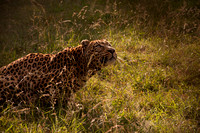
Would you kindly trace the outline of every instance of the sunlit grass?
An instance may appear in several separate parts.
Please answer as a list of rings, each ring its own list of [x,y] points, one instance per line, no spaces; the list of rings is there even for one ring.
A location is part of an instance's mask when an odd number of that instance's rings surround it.
[[[199,39],[195,30],[195,24],[198,20],[193,18],[198,10],[194,7],[195,14],[190,18],[195,20],[191,24],[191,29],[187,24],[183,30],[182,19],[185,13],[185,22],[190,22],[187,16],[191,14],[191,2],[187,5],[176,3],[171,3],[166,1],[165,5],[161,3],[160,7],[172,12],[167,16],[169,20],[174,19],[174,23],[169,23],[166,19],[160,20],[159,16],[155,16],[159,10],[164,14],[168,13],[161,9],[157,8],[151,11],[153,4],[148,6],[143,3],[143,5],[136,3],[135,10],[128,10],[135,4],[131,4],[125,8],[120,8],[125,2],[114,2],[107,3],[103,1],[87,2],[79,3],[73,2],[72,4],[59,2],[43,2],[31,2],[26,6],[34,9],[26,14],[32,19],[26,21],[32,26],[22,30],[15,26],[13,30],[19,33],[19,35],[8,31],[12,38],[1,37],[3,49],[1,51],[1,66],[5,65],[21,56],[31,52],[54,53],[68,46],[77,46],[82,39],[107,39],[117,51],[118,59],[115,65],[109,66],[103,69],[94,76],[87,82],[86,86],[72,96],[66,107],[59,107],[45,109],[36,105],[29,107],[17,107],[9,106],[6,108],[1,108],[0,121],[0,132],[199,132],[200,110],[199,71],[200,57],[200,50]],[[150,19],[152,14],[155,14],[154,19]],[[172,8],[167,9],[167,5]],[[24,33],[29,33],[25,37]],[[180,10],[172,10],[176,8]],[[17,22],[19,18],[15,18]],[[14,45],[14,48],[9,48]],[[156,28],[155,23],[158,24]]]

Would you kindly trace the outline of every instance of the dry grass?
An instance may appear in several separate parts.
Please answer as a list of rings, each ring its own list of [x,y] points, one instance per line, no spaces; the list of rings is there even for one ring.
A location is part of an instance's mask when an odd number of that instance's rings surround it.
[[[200,85],[200,66],[199,23],[199,2],[189,0],[183,1],[168,1],[154,0],[150,2],[144,0],[140,1],[107,1],[96,0],[92,2],[76,0],[77,1],[31,1],[23,4],[23,0],[16,3],[21,7],[30,9],[18,15],[15,13],[7,18],[2,16],[1,24],[6,26],[0,28],[7,32],[0,33],[0,44],[2,48],[0,54],[0,66],[5,65],[21,56],[31,52],[53,53],[62,49],[68,46],[75,46],[83,39],[100,39],[104,38],[110,41],[116,49],[119,59],[115,65],[107,67],[90,79],[85,87],[71,97],[71,99],[66,108],[60,107],[48,109],[41,108],[36,105],[33,107],[15,107],[9,106],[1,111],[0,122],[0,131],[5,132],[112,132],[200,132],[199,122],[200,120],[200,93],[199,89]],[[6,3],[2,3],[2,7],[11,9],[16,12],[21,9],[16,8],[10,1]],[[19,18],[23,16],[28,16],[23,21]],[[6,30],[9,25],[13,28]],[[14,25],[18,22],[18,26]]]

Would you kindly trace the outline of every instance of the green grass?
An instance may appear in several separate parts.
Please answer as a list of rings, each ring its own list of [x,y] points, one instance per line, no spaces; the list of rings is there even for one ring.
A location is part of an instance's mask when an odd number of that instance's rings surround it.
[[[0,117],[0,132],[108,132],[196,132],[200,132],[200,60],[199,23],[200,3],[194,0],[178,1],[168,1],[154,0],[150,3],[144,0],[140,1],[132,1],[128,0],[122,1],[115,1],[111,0],[107,2],[101,0],[91,1],[82,1],[78,0],[74,1],[27,1],[21,0],[15,3],[9,1],[0,3],[2,12],[0,12],[1,20],[0,47],[0,67],[18,58],[31,52],[54,53],[68,46],[77,46],[83,38],[91,40],[104,38],[111,42],[112,46],[116,49],[118,56],[118,61],[112,66],[107,67],[103,69],[88,81],[86,86],[72,96],[70,101],[66,107],[61,107],[45,109],[37,106],[25,107],[21,106],[17,107],[9,106],[1,110]]]

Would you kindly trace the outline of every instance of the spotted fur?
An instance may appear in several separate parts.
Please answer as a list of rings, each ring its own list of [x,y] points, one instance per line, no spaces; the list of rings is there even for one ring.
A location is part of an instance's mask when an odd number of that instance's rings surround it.
[[[84,86],[87,80],[98,71],[102,69],[101,68],[114,63],[117,57],[115,50],[106,40],[95,40],[93,41],[83,40],[79,46],[72,48],[67,48],[60,52],[56,54],[50,54],[32,53],[13,62],[4,67],[0,68],[0,100],[1,104],[6,102],[11,101],[15,103],[24,103],[29,104],[43,98],[49,101],[54,102],[61,96],[67,100],[70,96],[72,92],[75,92]]]

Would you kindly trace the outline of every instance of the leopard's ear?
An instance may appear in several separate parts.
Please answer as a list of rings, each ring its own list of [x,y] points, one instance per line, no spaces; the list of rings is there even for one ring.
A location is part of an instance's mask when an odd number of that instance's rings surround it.
[[[81,43],[81,45],[85,46],[89,45],[90,41],[86,39],[87,40],[82,40]]]

